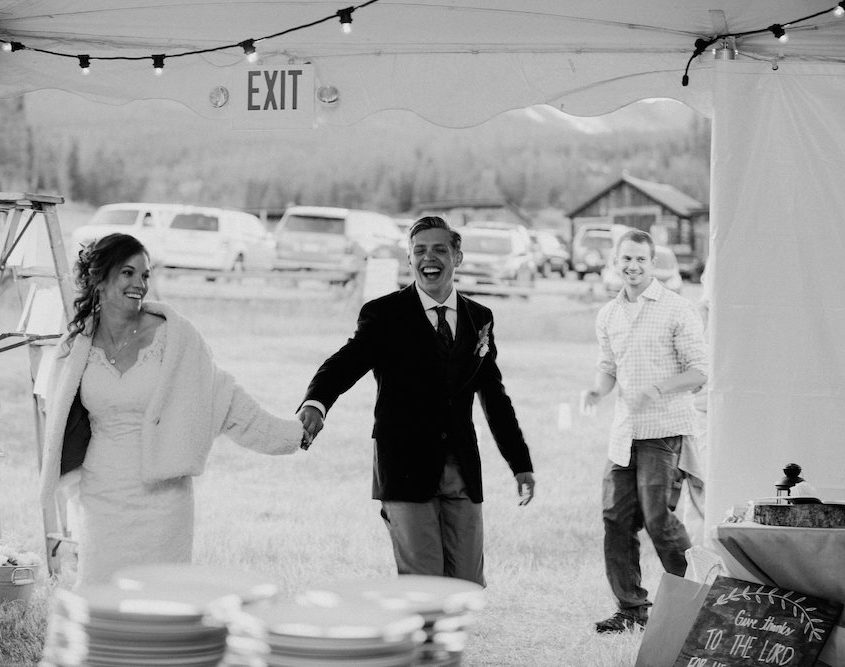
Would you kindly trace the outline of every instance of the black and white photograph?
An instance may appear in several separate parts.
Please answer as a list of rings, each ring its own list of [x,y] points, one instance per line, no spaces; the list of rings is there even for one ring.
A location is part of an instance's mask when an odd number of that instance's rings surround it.
[[[845,647],[845,341],[845,193],[840,182],[845,156],[845,1],[363,0],[355,5],[323,0],[0,0],[0,666],[18,667],[844,667]]]

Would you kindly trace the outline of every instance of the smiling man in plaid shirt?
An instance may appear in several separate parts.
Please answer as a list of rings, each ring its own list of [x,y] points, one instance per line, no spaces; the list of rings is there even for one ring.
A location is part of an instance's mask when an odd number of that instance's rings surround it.
[[[590,409],[617,386],[618,391],[610,437],[609,458],[603,481],[604,548],[606,573],[619,610],[611,617],[595,624],[598,632],[623,632],[646,625],[648,606],[647,592],[641,585],[639,531],[645,526],[666,571],[682,577],[686,569],[685,551],[691,543],[683,525],[672,512],[673,487],[681,479],[678,465],[683,438],[696,433],[692,393],[706,382],[707,363],[702,321],[691,302],[672,292],[654,278],[654,242],[646,232],[631,230],[622,235],[616,247],[615,264],[623,279],[624,289],[598,312],[596,328],[600,354],[594,386],[586,393],[585,404]]]

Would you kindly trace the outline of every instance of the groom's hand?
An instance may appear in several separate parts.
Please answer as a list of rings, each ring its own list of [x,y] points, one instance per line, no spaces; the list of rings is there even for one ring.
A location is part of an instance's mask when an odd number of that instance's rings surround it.
[[[531,502],[534,496],[535,481],[532,472],[524,472],[522,473],[517,473],[515,476],[517,483],[518,494],[520,497],[519,505],[526,505]]]
[[[308,405],[301,408],[297,415],[301,422],[311,442],[323,428],[323,419],[319,410],[316,407]]]

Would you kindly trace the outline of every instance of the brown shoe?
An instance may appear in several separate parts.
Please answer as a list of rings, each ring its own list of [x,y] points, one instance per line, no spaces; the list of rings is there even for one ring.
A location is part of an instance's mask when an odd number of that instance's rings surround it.
[[[648,618],[621,611],[617,611],[614,615],[609,618],[596,623],[596,631],[599,633],[621,633],[644,629]]]

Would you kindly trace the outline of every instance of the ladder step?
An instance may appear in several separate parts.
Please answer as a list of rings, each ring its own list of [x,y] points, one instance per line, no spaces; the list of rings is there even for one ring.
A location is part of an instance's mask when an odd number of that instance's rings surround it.
[[[31,278],[35,277],[44,278],[57,278],[55,271],[45,267],[23,267],[14,269],[15,275],[18,278]]]
[[[0,202],[14,207],[18,206],[27,207],[34,203],[57,204],[64,203],[64,197],[60,196],[19,192],[0,192]]]

